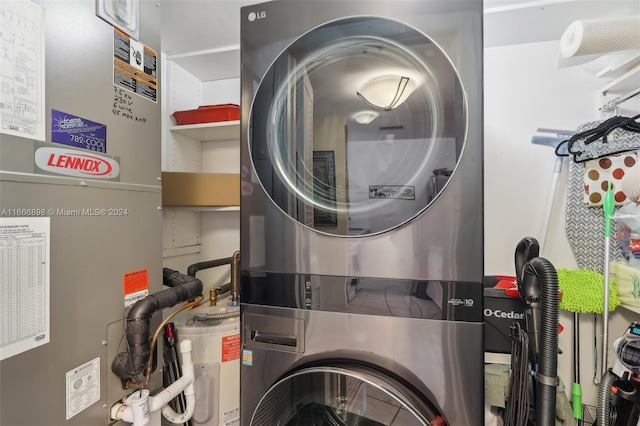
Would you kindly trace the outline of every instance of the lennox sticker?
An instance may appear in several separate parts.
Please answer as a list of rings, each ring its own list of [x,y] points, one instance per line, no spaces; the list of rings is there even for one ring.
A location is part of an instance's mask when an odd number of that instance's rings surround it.
[[[100,179],[114,179],[118,177],[120,170],[118,161],[116,159],[94,153],[69,149],[50,147],[45,147],[36,148],[35,155],[35,162],[38,168],[46,172],[76,177]]]

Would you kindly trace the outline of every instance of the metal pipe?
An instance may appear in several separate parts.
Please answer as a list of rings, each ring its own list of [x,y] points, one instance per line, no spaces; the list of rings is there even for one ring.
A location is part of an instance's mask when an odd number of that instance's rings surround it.
[[[239,301],[238,284],[238,274],[240,255],[240,250],[233,252],[232,260],[231,283],[232,288],[231,293],[231,300],[232,304],[236,305]]]
[[[640,94],[640,88],[638,88],[624,95],[618,97],[607,103],[601,107],[601,110],[607,112],[613,111],[620,104]]]
[[[574,382],[572,388],[572,402],[574,410],[574,415],[576,418],[576,422],[577,426],[582,426],[582,393],[580,385],[580,362],[579,349],[580,345],[579,316],[579,312],[574,312],[573,317],[573,350]],[[579,413],[575,411],[579,409]]]

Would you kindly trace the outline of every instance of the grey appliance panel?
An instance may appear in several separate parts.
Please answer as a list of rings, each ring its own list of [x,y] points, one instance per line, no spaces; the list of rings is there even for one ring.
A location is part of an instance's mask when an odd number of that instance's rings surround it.
[[[52,109],[84,118],[107,126],[107,155],[120,157],[120,182],[159,186],[161,151],[160,100],[156,103],[128,91],[134,117],[145,118],[145,122],[114,115],[115,89],[113,82],[113,55],[114,31],[112,26],[95,15],[95,1],[54,1],[35,2],[45,8],[45,88],[46,142],[51,142],[51,113]],[[0,134],[0,170],[27,173],[34,173],[34,140]],[[140,1],[140,41],[157,52],[158,81],[160,81],[160,9],[155,2]],[[55,144],[62,148],[68,145]]]
[[[483,274],[482,151],[482,2],[342,2],[329,5],[320,1],[287,2],[283,1],[244,7],[241,12],[242,38],[242,62],[241,161],[243,165],[242,186],[241,247],[253,247],[243,251],[241,270],[361,277],[481,282]],[[444,190],[422,214],[398,228],[372,236],[337,237],[310,230],[289,217],[271,201],[256,178],[248,145],[249,121],[254,92],[262,76],[282,51],[301,35],[322,24],[350,16],[379,16],[400,21],[416,28],[443,47],[458,72],[467,97],[468,122],[466,144],[457,168]],[[250,21],[248,17],[252,13],[263,18]]]
[[[418,319],[441,320],[469,322],[480,322],[484,320],[482,305],[483,299],[481,286],[477,283],[430,281],[392,280],[387,278],[358,278],[266,273],[252,274],[243,273],[240,280],[242,304],[260,305],[353,314],[360,314]],[[265,330],[265,337],[275,333],[274,338],[289,342],[290,350],[298,350],[299,340],[290,337],[291,333],[286,332],[288,326],[271,323],[276,329]]]
[[[85,187],[71,180],[46,177],[53,183],[40,183],[11,182],[4,173],[0,182],[0,206],[7,208],[51,208],[55,209],[118,208],[128,209],[128,215],[121,217],[79,217],[51,216],[50,301],[50,343],[3,360],[0,364],[0,404],[3,408],[0,412],[0,424],[8,426],[92,425],[107,424],[108,410],[103,404],[111,405],[126,394],[119,379],[109,371],[112,359],[107,357],[122,342],[118,339],[108,339],[107,332],[108,324],[118,322],[121,337],[124,308],[123,273],[148,267],[150,293],[162,290],[162,258],[161,213],[158,209],[162,197],[158,190],[132,187],[128,190]],[[65,373],[99,356],[101,376],[100,400],[66,422]],[[151,389],[161,386],[161,377],[154,375]]]
[[[483,360],[483,324],[471,323],[382,317],[243,305],[243,322],[250,322],[258,332],[261,326],[269,329],[272,325],[264,316],[272,317],[277,322],[289,321],[291,325],[304,321],[305,353],[283,351],[277,342],[268,347],[254,344],[247,333],[243,333],[243,351],[252,351],[252,365],[242,364],[241,369],[241,382],[243,401],[241,405],[241,421],[243,426],[250,426],[250,420],[263,395],[280,379],[295,370],[311,365],[330,365],[331,360],[350,360],[364,362],[382,368],[408,381],[437,407],[451,426],[467,426],[476,424],[483,416],[482,410],[484,397]],[[255,314],[262,321],[251,321]]]
[[[73,216],[51,215],[51,254],[50,343],[3,360],[0,364],[0,424],[8,426],[93,425],[109,424],[108,408],[130,392],[123,390],[119,379],[110,372],[110,365],[122,335],[122,321],[124,312],[123,273],[144,268],[149,270],[149,293],[162,290],[162,248],[160,162],[160,105],[130,92],[132,114],[146,121],[138,121],[114,115],[113,55],[114,31],[112,26],[96,16],[95,1],[36,1],[45,11],[45,91],[46,142],[51,142],[51,109],[107,125],[107,155],[120,157],[120,182],[112,182],[34,174],[34,140],[0,134],[0,209],[61,209],[114,208],[127,209],[127,216]],[[65,373],[95,358],[100,358],[100,400],[66,421]],[[157,52],[160,71],[160,8],[156,2],[140,1],[140,41]],[[161,386],[161,376],[154,372],[150,387],[152,393]],[[152,328],[158,325],[158,319],[154,317]]]

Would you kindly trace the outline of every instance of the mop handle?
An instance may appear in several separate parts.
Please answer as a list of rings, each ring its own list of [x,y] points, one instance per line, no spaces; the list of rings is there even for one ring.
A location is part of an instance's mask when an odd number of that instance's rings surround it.
[[[610,257],[611,220],[611,218],[614,208],[614,202],[611,182],[609,182],[604,201],[605,228],[604,267],[603,300],[603,330],[602,353],[602,374],[606,374],[608,367],[608,338],[609,316],[609,297],[610,265],[609,261]]]

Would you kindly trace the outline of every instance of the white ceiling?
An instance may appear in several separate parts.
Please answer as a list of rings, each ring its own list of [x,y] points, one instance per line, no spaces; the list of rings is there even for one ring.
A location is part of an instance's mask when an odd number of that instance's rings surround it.
[[[244,6],[264,2],[260,0],[161,0],[161,45],[162,51],[169,55],[236,46],[240,44],[240,8]]]
[[[566,27],[575,20],[640,14],[640,1],[632,0],[485,0],[485,46],[489,47],[542,41],[559,40]],[[162,51],[168,55],[172,55],[238,46],[240,42],[240,7],[260,3],[265,0],[158,0],[162,9]],[[328,7],[334,2],[327,1]]]

